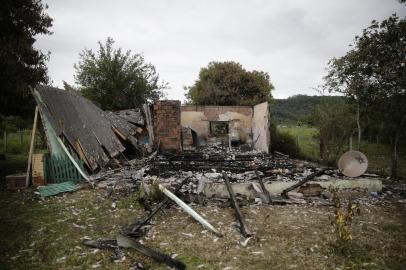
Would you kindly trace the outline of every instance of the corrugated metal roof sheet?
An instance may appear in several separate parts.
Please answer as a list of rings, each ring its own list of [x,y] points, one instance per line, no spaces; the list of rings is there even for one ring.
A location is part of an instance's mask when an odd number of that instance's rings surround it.
[[[69,181],[67,182],[63,182],[58,184],[54,184],[45,186],[41,186],[38,188],[39,192],[42,197],[46,197],[55,195],[66,192],[72,192],[77,190],[79,188],[73,182]]]
[[[113,130],[122,134],[132,143],[138,141],[133,136],[136,126],[129,123],[118,115],[109,112],[105,112],[91,102],[74,91],[69,91],[47,86],[38,86],[36,89],[37,102],[40,109],[41,115],[44,114],[58,137],[65,137],[71,146],[84,160],[91,170],[95,170],[100,167],[104,167],[112,157],[114,157],[125,150],[125,148]]]

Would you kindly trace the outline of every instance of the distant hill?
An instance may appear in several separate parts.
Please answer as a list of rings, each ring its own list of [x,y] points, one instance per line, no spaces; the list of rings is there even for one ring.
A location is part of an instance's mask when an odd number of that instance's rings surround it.
[[[270,104],[271,117],[275,124],[296,124],[299,122],[306,123],[316,107],[324,100],[341,99],[345,97],[339,96],[314,96],[300,95],[296,95],[285,99],[275,99],[273,103]]]

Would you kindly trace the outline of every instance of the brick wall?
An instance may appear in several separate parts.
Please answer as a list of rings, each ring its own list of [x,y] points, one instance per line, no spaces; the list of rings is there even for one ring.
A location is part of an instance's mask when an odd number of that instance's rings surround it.
[[[160,150],[168,150],[181,151],[181,138],[180,105],[180,101],[170,100],[162,100],[154,103],[153,108],[153,116],[155,141],[155,145],[160,144]]]

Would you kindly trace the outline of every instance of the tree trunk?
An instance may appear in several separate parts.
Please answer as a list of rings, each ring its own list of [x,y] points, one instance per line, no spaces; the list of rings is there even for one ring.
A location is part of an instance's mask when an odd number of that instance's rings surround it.
[[[349,140],[349,151],[352,151],[352,135],[351,133]]]
[[[360,150],[361,136],[361,134],[362,130],[361,132],[360,117],[360,113],[359,100],[357,103],[357,120],[358,136],[358,150]]]
[[[398,157],[397,152],[398,136],[395,136],[397,137],[391,139],[391,179],[397,180],[398,176],[398,170],[397,172],[398,166]]]
[[[324,138],[320,136],[319,142],[320,146],[319,144],[320,150],[320,158],[323,162],[326,156],[326,146]]]

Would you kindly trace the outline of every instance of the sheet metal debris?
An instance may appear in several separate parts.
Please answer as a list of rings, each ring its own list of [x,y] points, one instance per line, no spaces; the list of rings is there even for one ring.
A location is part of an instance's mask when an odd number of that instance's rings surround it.
[[[83,97],[75,91],[68,91],[48,86],[37,86],[34,91],[34,95],[38,104],[41,117],[47,121],[52,128],[58,138],[63,140],[86,164],[90,171],[94,172],[103,168],[116,158],[117,158],[131,145],[134,151],[142,155],[142,146],[139,142],[139,134],[141,134],[144,121],[140,110],[131,110],[116,112],[117,113],[103,111],[91,102]],[[48,140],[51,140],[49,135],[47,134]]]
[[[38,188],[39,194],[40,192],[41,197],[47,197],[59,194],[61,193],[70,192],[76,191],[78,189],[78,185],[77,185],[73,182],[70,181],[66,182],[55,184],[44,186],[39,186]]]

